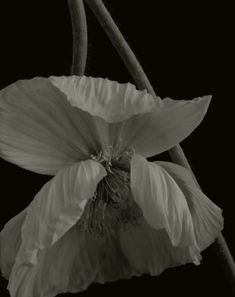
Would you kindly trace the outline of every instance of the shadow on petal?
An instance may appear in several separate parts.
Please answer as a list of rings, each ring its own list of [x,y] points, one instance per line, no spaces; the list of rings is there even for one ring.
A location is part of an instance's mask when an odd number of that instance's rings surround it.
[[[71,293],[80,292],[87,289],[93,283],[102,283],[113,281],[120,279],[127,279],[138,274],[136,269],[132,268],[125,256],[120,245],[119,238],[107,233],[104,237],[95,236],[97,235],[81,232],[75,225],[49,249],[40,250],[38,254],[36,266],[31,264],[22,266],[16,270],[13,268],[8,288],[13,296],[28,297],[34,296],[41,297],[53,297],[60,293],[71,292]]]
[[[200,264],[201,256],[193,246],[185,247],[177,247],[173,246],[167,232],[163,229],[157,230],[149,226],[143,218],[137,226],[131,226],[127,230],[120,232],[120,240],[122,248],[131,265],[140,273],[143,274],[158,275],[168,268],[182,265],[188,263]]]
[[[175,164],[170,162],[165,162],[161,161],[156,163],[166,170],[172,177],[178,185],[184,194],[186,198],[193,221],[196,240],[200,250],[203,250],[209,246],[217,237],[223,228],[223,223],[222,210],[211,201],[200,189],[193,179],[191,173],[186,169],[181,166]]]

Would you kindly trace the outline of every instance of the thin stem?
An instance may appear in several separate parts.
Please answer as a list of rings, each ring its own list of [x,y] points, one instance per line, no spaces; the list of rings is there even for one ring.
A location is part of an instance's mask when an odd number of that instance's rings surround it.
[[[68,4],[71,18],[73,37],[73,49],[71,71],[71,75],[83,75],[85,71],[87,55],[87,28],[86,15],[84,7],[83,0],[68,0]]]
[[[139,89],[146,89],[154,96],[156,96],[152,86],[142,68],[136,57],[113,20],[110,14],[104,5],[101,0],[85,0],[91,9],[110,40],[122,59],[125,65],[130,72],[136,84]],[[220,234],[215,242],[215,247],[219,257],[222,263],[231,283],[233,290],[235,289],[235,264],[233,258],[229,249],[222,234]],[[182,149],[179,144],[171,149],[169,153],[173,161],[174,162],[190,170],[196,182],[196,178],[193,173],[190,166],[188,161]]]

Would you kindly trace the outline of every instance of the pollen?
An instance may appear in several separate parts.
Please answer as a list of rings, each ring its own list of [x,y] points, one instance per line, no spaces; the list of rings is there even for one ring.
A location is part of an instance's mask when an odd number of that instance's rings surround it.
[[[138,224],[139,218],[143,215],[141,210],[132,197],[130,186],[130,160],[134,150],[125,150],[121,155],[99,153],[97,156],[92,156],[93,159],[99,161],[105,167],[108,174],[98,185],[94,196],[90,199],[86,205],[82,216],[77,223],[77,227],[82,231],[93,233],[101,236],[111,232],[115,234],[121,229],[128,228],[128,225],[134,225]]]

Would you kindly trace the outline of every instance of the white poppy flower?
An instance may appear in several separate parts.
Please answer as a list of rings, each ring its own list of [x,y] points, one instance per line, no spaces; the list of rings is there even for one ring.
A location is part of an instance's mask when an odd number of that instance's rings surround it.
[[[199,265],[201,259],[200,252],[213,242],[223,227],[223,220],[220,209],[207,198],[196,185],[188,171],[180,166],[169,162],[148,162],[146,158],[168,150],[188,136],[201,122],[207,110],[210,100],[210,95],[192,100],[179,100],[154,98],[145,91],[139,91],[131,84],[121,84],[107,79],[71,76],[67,77],[36,78],[29,80],[21,80],[3,89],[0,94],[0,156],[6,160],[37,173],[55,175],[49,182],[45,184],[28,207],[6,224],[0,235],[0,266],[3,276],[9,280],[8,288],[12,297],[51,297],[64,292],[78,292],[84,290],[93,282],[102,283],[144,274],[157,275],[167,268],[191,262]]]

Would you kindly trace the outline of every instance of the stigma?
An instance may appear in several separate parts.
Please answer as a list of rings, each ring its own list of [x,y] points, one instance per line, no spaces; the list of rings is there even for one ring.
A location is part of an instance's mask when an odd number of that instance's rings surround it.
[[[114,153],[112,147],[108,147],[95,156],[93,154],[91,158],[102,164],[105,168],[107,172],[107,176],[98,184],[94,196],[87,203],[83,213],[76,226],[82,231],[96,234],[103,237],[107,232],[115,234],[121,229],[128,228],[128,225],[134,225],[138,224],[139,218],[143,216],[141,210],[132,197],[130,186],[130,164],[131,158],[135,151],[131,148],[120,153]]]

